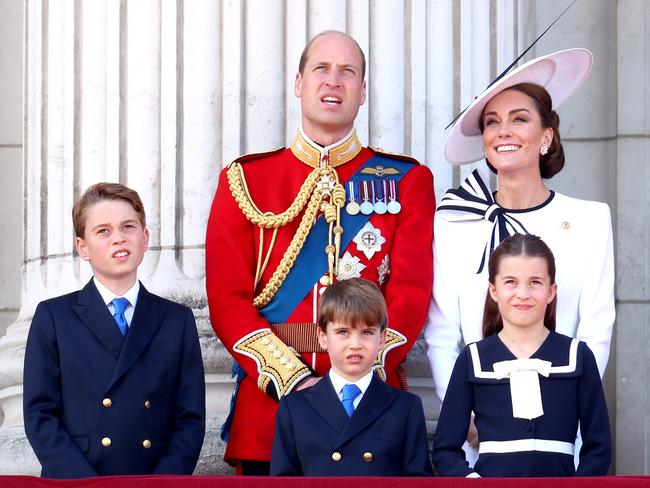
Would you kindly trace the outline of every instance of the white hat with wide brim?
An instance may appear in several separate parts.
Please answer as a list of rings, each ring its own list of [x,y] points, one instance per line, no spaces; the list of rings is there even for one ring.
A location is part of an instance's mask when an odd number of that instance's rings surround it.
[[[554,109],[575,92],[588,76],[591,70],[593,59],[592,53],[586,49],[574,48],[560,51],[534,59],[508,73],[478,96],[456,122],[447,137],[444,148],[444,153],[448,162],[454,165],[461,165],[477,161],[484,158],[482,136],[479,125],[479,120],[484,108],[493,96],[510,87],[522,83],[534,83],[542,86],[547,90],[551,97]]]

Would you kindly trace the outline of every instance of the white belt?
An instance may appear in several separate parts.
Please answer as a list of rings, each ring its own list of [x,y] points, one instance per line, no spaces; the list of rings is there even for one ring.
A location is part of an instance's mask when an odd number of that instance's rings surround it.
[[[535,451],[562,453],[569,455],[574,455],[574,444],[561,441],[538,439],[519,439],[521,440],[501,441],[488,441],[480,442],[479,447],[479,454],[494,453],[505,453]]]

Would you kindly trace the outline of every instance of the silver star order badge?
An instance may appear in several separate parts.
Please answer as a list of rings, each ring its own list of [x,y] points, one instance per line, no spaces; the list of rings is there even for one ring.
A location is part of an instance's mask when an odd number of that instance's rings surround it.
[[[359,251],[363,252],[366,258],[371,259],[375,253],[381,250],[381,246],[387,241],[381,234],[380,229],[376,228],[368,221],[361,230],[356,235],[353,240],[356,244]]]
[[[367,267],[364,264],[360,263],[360,259],[357,257],[350,254],[347,250],[344,255],[339,259],[337,273],[337,279],[342,280],[353,278],[357,278],[361,277],[361,271]]]

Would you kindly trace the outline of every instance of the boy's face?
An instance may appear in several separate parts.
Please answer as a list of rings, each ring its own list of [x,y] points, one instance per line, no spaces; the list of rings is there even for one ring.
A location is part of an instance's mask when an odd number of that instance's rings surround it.
[[[84,238],[76,237],[76,247],[81,258],[89,262],[97,279],[103,284],[116,293],[123,293],[135,282],[137,275],[137,269],[141,262],[148,245],[149,232],[142,225],[135,210],[128,202],[121,200],[104,200],[89,207],[86,212],[86,222]]]
[[[355,381],[369,373],[379,350],[385,344],[386,331],[380,331],[378,326],[361,325],[354,327],[344,323],[336,322],[329,322],[325,332],[318,328],[318,337],[321,347],[327,350],[330,358],[332,369],[346,380]]]

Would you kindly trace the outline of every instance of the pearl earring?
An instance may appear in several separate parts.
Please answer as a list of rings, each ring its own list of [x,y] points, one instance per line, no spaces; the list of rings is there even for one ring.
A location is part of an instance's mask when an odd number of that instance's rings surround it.
[[[547,155],[548,151],[548,147],[543,145],[543,146],[540,147],[540,155],[544,156]]]

